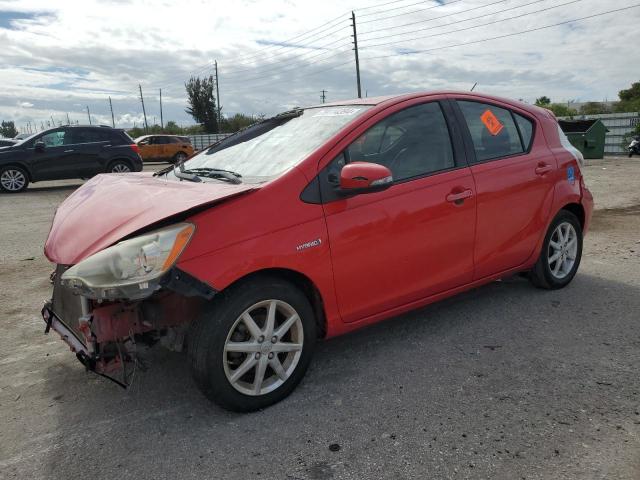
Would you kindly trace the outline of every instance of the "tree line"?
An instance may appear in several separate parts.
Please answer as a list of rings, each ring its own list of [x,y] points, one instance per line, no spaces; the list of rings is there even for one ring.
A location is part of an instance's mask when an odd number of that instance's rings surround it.
[[[588,102],[582,105],[580,109],[572,108],[570,103],[558,103],[552,102],[550,98],[546,96],[542,96],[536,99],[535,105],[551,110],[558,117],[571,117],[581,115],[587,115],[615,113],[640,112],[640,82],[634,82],[630,88],[619,91],[619,100],[610,105],[605,103],[597,102]]]

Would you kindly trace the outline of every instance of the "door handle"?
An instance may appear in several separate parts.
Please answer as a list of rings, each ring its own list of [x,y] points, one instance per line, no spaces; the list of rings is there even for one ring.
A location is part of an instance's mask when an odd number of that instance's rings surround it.
[[[553,168],[550,164],[540,163],[536,169],[535,168],[535,173],[538,175],[544,175],[549,172],[553,170]]]
[[[445,197],[448,202],[454,203],[459,205],[463,203],[465,199],[470,198],[473,194],[472,190],[468,189],[459,192],[454,192],[450,193]]]
[[[68,149],[70,150],[65,150],[64,153],[70,153],[75,151],[72,149]]]

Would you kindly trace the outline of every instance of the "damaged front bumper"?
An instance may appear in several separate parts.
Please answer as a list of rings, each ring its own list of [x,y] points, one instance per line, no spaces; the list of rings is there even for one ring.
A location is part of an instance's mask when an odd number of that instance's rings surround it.
[[[213,297],[217,292],[207,285],[177,269],[172,269],[162,282],[162,288],[150,297],[140,300],[92,300],[79,294],[59,281],[61,276],[67,267],[59,265],[52,276],[53,290],[52,300],[45,303],[41,311],[45,326],[45,334],[52,330],[57,333],[87,370],[105,377],[126,388],[129,384],[137,368],[143,366],[137,350],[137,344],[150,345],[160,342],[173,350],[181,350],[187,326],[195,318],[206,301]]]

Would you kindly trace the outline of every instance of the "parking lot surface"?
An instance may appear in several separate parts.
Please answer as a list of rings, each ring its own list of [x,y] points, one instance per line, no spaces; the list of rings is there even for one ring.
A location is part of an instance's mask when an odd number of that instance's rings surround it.
[[[250,414],[231,414],[206,401],[191,380],[185,355],[154,348],[147,353],[148,371],[140,372],[128,391],[85,371],[56,335],[43,336],[44,325],[38,311],[51,290],[48,279],[52,266],[41,253],[56,206],[82,182],[78,181],[52,182],[32,185],[25,193],[0,197],[0,478],[51,479],[87,478],[328,479],[635,479],[640,478],[640,181],[640,161],[610,158],[587,166],[587,177],[597,205],[592,230],[586,238],[582,266],[575,280],[565,290],[549,292],[535,289],[522,277],[509,278],[347,336],[321,343],[305,379],[288,399],[266,410]],[[127,209],[127,198],[112,208]]]

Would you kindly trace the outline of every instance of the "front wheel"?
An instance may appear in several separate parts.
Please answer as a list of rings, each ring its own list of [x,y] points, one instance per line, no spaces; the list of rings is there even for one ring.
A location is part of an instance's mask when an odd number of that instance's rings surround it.
[[[8,166],[0,169],[0,191],[11,193],[18,193],[23,191],[27,188],[29,181],[27,172],[22,168],[15,166]]]
[[[291,283],[277,278],[265,278],[232,288],[208,308],[192,327],[188,342],[188,348],[193,374],[198,386],[207,397],[224,408],[240,412],[254,411],[266,407],[283,399],[290,394],[302,378],[311,360],[316,340],[316,333],[314,313],[305,295]]]
[[[529,275],[531,282],[537,287],[547,289],[557,289],[562,288],[569,284],[577,272],[581,259],[583,243],[583,234],[581,225],[577,217],[572,213],[566,210],[561,210],[551,224],[545,237],[539,259]]]

